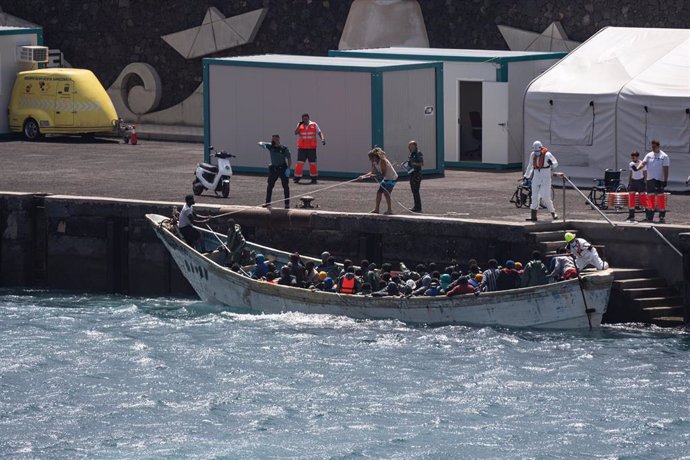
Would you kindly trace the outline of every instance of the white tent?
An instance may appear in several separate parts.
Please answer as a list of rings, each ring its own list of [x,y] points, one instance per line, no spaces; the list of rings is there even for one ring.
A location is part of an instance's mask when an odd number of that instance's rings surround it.
[[[649,149],[652,138],[659,139],[663,150],[671,157],[669,190],[684,190],[686,177],[690,170],[690,29],[652,29],[607,27],[603,29],[530,84],[524,97],[524,134],[523,141],[527,158],[533,140],[538,139],[545,143],[556,156],[563,170],[579,185],[591,185],[594,178],[603,178],[603,171],[607,168],[627,169],[630,151],[637,150],[644,155]]]

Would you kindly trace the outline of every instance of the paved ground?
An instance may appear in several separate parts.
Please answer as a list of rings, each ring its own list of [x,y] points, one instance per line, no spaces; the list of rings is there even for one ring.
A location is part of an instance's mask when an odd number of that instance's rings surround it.
[[[194,168],[203,156],[203,144],[142,141],[137,146],[126,145],[111,139],[82,140],[78,138],[60,137],[36,143],[13,140],[0,142],[0,191],[28,192],[181,202],[185,194],[190,193]],[[528,208],[517,209],[509,200],[521,175],[520,171],[500,172],[448,170],[444,177],[425,178],[421,187],[424,213],[467,218],[522,222],[529,214]],[[349,212],[367,212],[373,209],[376,184],[372,182],[346,182],[341,179],[321,179],[317,185],[291,184],[291,195],[310,194],[316,198],[315,203],[322,210]],[[261,175],[236,174],[232,179],[230,196],[226,199],[214,197],[209,191],[197,198],[197,203],[261,206],[265,195],[266,177]],[[603,220],[573,189],[566,189],[567,219]],[[674,194],[670,200],[667,222],[690,226],[690,194]],[[395,214],[412,214],[404,208],[413,206],[408,182],[401,180],[393,192]],[[562,189],[555,189],[555,204],[560,215],[563,210]],[[616,221],[624,221],[628,213],[608,213],[607,217]],[[363,151],[360,160],[363,172],[368,170],[368,162]],[[274,200],[283,196],[279,182],[274,191]],[[540,218],[546,219],[549,214],[542,210]],[[293,198],[293,208],[300,202]]]

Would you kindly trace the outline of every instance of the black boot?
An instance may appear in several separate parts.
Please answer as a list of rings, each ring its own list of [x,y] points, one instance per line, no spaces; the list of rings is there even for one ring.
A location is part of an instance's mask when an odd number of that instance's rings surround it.
[[[629,209],[629,213],[627,219],[628,222],[634,222],[635,220],[635,209],[633,208],[634,209]]]
[[[645,222],[651,222],[653,221],[654,213],[656,211],[652,210],[646,210],[645,213],[646,215]]]
[[[311,180],[311,184],[317,184],[317,177],[312,177]]]
[[[663,223],[662,224],[666,223],[665,218],[666,211],[665,210],[663,211],[659,211],[659,223]]]
[[[531,217],[526,219],[526,221],[530,221],[535,222],[537,221],[537,210],[531,210]]]
[[[556,212],[552,212],[554,213],[550,213],[552,214],[552,218],[553,220],[557,220],[558,218],[558,216]]]

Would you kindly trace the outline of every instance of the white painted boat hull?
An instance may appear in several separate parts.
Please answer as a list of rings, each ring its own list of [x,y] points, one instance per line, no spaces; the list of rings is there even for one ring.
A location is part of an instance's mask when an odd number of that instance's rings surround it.
[[[163,225],[167,218],[150,214],[146,215],[159,238],[166,247],[188,281],[202,300],[210,303],[221,304],[232,309],[267,314],[276,314],[288,312],[339,315],[360,319],[394,319],[410,324],[436,326],[452,324],[563,329],[582,328],[598,327],[607,308],[613,277],[609,270],[588,273],[583,276],[582,289],[578,279],[541,286],[504,291],[451,297],[378,297],[336,294],[278,285],[251,279],[219,265],[187,245]],[[588,321],[583,293],[590,313]]]

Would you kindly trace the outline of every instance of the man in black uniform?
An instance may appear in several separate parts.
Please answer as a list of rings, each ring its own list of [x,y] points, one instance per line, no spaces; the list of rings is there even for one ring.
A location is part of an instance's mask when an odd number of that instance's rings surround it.
[[[289,209],[289,200],[290,196],[289,187],[289,177],[291,173],[291,154],[287,147],[280,144],[280,136],[274,133],[271,143],[263,142],[259,142],[260,146],[267,149],[270,154],[269,174],[265,202],[264,207],[270,207],[272,195],[272,191],[278,179],[280,179],[284,192],[284,201],[285,209]]]
[[[423,157],[422,153],[418,150],[417,142],[415,140],[411,140],[408,144],[408,148],[410,152],[408,160],[411,169],[409,173],[411,190],[413,195],[414,205],[411,210],[412,212],[421,213],[422,209],[420,193],[420,189],[422,178]]]

